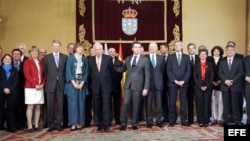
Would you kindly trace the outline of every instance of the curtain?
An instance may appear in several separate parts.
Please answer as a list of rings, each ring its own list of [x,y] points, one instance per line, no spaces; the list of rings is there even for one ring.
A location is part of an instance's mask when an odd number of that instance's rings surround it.
[[[177,40],[182,40],[182,21],[181,0],[77,0],[76,5],[76,41],[84,44],[85,50],[85,55],[88,55],[88,51],[91,46],[95,42],[107,43],[109,47],[114,47],[118,53],[119,44],[122,43],[122,48],[123,56],[125,57],[132,54],[131,43],[136,40],[142,43],[146,52],[148,49],[148,42],[167,43],[170,45],[170,51],[173,51],[173,42]]]

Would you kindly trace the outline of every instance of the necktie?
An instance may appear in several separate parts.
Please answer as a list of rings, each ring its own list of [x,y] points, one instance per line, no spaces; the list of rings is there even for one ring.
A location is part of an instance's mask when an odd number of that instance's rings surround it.
[[[181,59],[181,54],[178,54],[177,61],[178,59],[178,64],[180,67]]]
[[[192,55],[191,57],[191,62],[193,66],[194,64],[194,59]]]
[[[154,56],[156,55],[152,55],[151,58],[151,63],[154,69],[156,66],[155,57]]]
[[[55,62],[58,69],[59,66],[59,56],[56,52],[55,57]]]
[[[97,67],[99,72],[100,72],[101,62],[100,57],[97,57]]]
[[[15,62],[14,65],[14,66],[19,72],[19,63],[17,62]]]
[[[228,61],[229,72],[230,70],[231,72],[231,69],[232,63],[230,58]]]
[[[132,63],[132,68],[133,70],[136,65],[136,60],[137,56],[134,56]]]

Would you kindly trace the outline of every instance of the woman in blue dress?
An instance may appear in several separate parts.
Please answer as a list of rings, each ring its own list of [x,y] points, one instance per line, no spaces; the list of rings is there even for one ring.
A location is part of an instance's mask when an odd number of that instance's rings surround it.
[[[66,79],[65,94],[67,95],[68,105],[68,123],[73,126],[71,126],[71,131],[82,129],[82,126],[84,119],[83,119],[85,111],[85,97],[88,93],[87,86],[88,74],[89,74],[87,58],[83,56],[83,45],[80,43],[76,43],[74,46],[74,54],[68,56],[66,64]]]

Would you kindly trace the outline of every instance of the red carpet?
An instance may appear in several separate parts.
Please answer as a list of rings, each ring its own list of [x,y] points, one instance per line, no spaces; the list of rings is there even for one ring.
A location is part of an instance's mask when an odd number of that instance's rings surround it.
[[[189,127],[185,127],[178,124],[173,127],[169,127],[166,125],[162,128],[155,126],[151,128],[146,128],[146,123],[144,122],[139,124],[139,130],[133,131],[129,125],[126,131],[119,131],[120,126],[113,124],[110,129],[112,130],[108,133],[97,131],[95,125],[90,128],[85,128],[82,130],[71,132],[69,128],[61,132],[56,131],[47,133],[47,129],[43,129],[43,131],[32,133],[27,133],[27,130],[20,131],[14,134],[5,132],[6,131],[0,131],[0,140],[3,141],[79,141],[111,141],[155,141],[153,140],[162,141],[187,140],[198,141],[223,141],[223,128],[218,126],[199,127],[196,123]]]

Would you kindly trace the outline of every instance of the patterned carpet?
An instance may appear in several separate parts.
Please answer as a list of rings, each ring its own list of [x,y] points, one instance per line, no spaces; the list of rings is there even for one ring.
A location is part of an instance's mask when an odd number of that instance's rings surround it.
[[[47,134],[47,129],[43,129],[42,131],[28,134],[26,130],[20,131],[14,134],[3,131],[0,131],[0,140],[3,141],[177,141],[175,140],[182,141],[189,140],[196,141],[223,141],[223,128],[218,126],[199,127],[196,123],[189,127],[185,127],[178,124],[173,127],[169,127],[166,125],[162,128],[155,126],[151,128],[146,128],[146,124],[147,123],[143,122],[139,124],[139,130],[133,131],[129,125],[126,131],[120,131],[120,126],[113,124],[112,123],[111,130],[108,134],[103,131],[96,131],[97,128],[93,126],[90,128],[85,128],[82,130],[71,132],[69,128],[61,132],[55,131]]]

